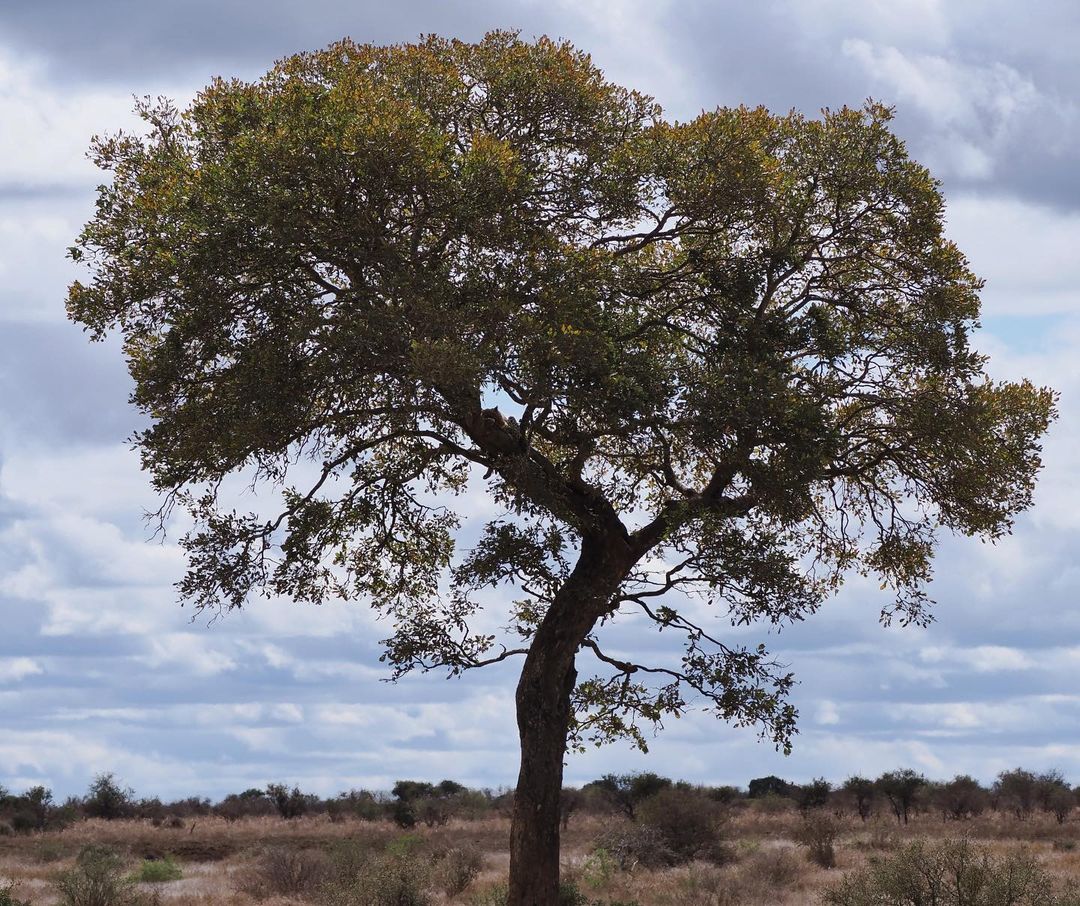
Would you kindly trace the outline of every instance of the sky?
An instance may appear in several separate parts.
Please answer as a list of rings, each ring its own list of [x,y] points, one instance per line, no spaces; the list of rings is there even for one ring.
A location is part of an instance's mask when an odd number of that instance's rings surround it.
[[[883,629],[877,622],[882,596],[875,583],[853,580],[813,619],[769,638],[759,626],[732,634],[736,642],[766,641],[801,680],[792,697],[802,715],[793,753],[786,757],[755,737],[695,711],[651,739],[648,756],[617,745],[567,758],[567,781],[578,784],[610,771],[648,770],[697,782],[739,784],[772,772],[796,781],[912,767],[936,778],[966,772],[985,780],[1010,767],[1057,768],[1080,784],[1080,287],[1080,56],[1080,6],[1065,0],[778,0],[754,3],[646,0],[473,2],[334,0],[178,0],[161,5],[137,0],[42,0],[0,4],[0,781],[14,791],[43,782],[61,796],[84,791],[94,774],[110,770],[140,795],[213,797],[278,780],[326,795],[349,787],[388,788],[397,778],[454,779],[480,788],[512,785],[518,768],[511,664],[448,681],[436,673],[387,684],[377,641],[388,634],[361,603],[310,606],[263,600],[209,625],[178,606],[173,586],[184,566],[174,537],[153,541],[141,514],[157,503],[126,439],[140,423],[117,343],[92,344],[64,315],[65,287],[79,273],[63,254],[92,210],[98,174],[83,156],[92,134],[133,126],[132,97],[164,95],[186,102],[215,75],[255,78],[281,56],[348,37],[374,43],[408,41],[428,32],[474,40],[493,27],[568,39],[589,52],[611,80],[655,95],[669,118],[685,119],[720,105],[763,104],[778,112],[858,105],[870,96],[896,107],[895,130],[944,184],[949,232],[986,282],[983,327],[976,339],[997,379],[1026,377],[1059,390],[1061,416],[1049,434],[1035,505],[997,545],[949,537],[941,545],[934,585],[937,621],[927,629]],[[625,635],[626,653],[653,649],[658,640]]]

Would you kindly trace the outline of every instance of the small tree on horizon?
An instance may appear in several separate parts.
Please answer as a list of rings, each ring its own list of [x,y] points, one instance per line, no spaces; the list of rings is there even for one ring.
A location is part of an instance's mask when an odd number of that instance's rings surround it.
[[[598,792],[613,807],[634,822],[637,818],[637,809],[645,800],[665,789],[671,788],[673,784],[671,780],[651,772],[637,772],[622,775],[608,774],[587,784],[585,789]]]
[[[968,336],[978,326],[980,282],[943,231],[943,201],[934,178],[909,157],[883,106],[775,116],[761,108],[714,109],[686,122],[669,122],[652,99],[609,82],[586,55],[563,43],[495,31],[476,44],[439,39],[382,48],[345,41],[283,60],[259,81],[215,80],[183,113],[166,101],[139,105],[147,132],[96,139],[92,157],[112,176],[71,253],[92,275],[70,287],[69,315],[97,337],[121,333],[138,406],[150,420],[134,437],[167,514],[178,505],[193,519],[180,595],[199,609],[234,609],[260,593],[315,603],[337,598],[366,600],[392,625],[384,656],[394,676],[435,667],[453,674],[521,657],[516,701],[521,757],[511,837],[509,906],[552,906],[558,897],[560,792],[566,750],[626,737],[645,748],[647,730],[700,704],[788,750],[796,725],[791,673],[758,644],[739,644],[717,623],[778,625],[813,615],[853,569],[874,575],[890,593],[882,619],[924,624],[933,551],[940,531],[997,539],[1029,501],[1055,399],[1049,389],[991,381]],[[611,647],[608,628],[634,615],[646,632],[681,639],[680,653],[654,659]],[[468,489],[487,495],[497,515],[469,529],[470,549],[455,547],[464,519],[452,498]],[[264,489],[258,513],[235,510],[228,480]],[[481,617],[492,588],[506,592],[502,614]]]
[[[127,817],[133,808],[134,792],[131,788],[123,787],[112,772],[104,772],[95,776],[82,803],[82,807],[87,816],[111,820]]]
[[[872,780],[858,775],[852,775],[845,780],[841,788],[851,799],[858,817],[864,822],[873,814],[874,802],[877,788]]]
[[[877,779],[875,786],[889,802],[898,823],[908,824],[911,813],[918,805],[920,793],[927,787],[928,781],[925,776],[909,768],[884,773]]]

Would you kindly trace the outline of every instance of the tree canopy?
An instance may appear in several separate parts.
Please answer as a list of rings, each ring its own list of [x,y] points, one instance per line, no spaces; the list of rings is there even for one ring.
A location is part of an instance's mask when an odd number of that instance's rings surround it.
[[[435,39],[383,48],[346,41],[284,59],[258,81],[215,80],[182,112],[165,100],[140,105],[145,131],[96,139],[92,157],[112,175],[71,254],[92,276],[70,287],[69,314],[97,337],[120,332],[147,427],[134,437],[157,489],[194,516],[181,595],[199,608],[238,607],[257,592],[316,602],[338,597],[369,601],[392,625],[385,656],[395,674],[436,666],[459,672],[521,653],[569,687],[571,739],[644,738],[640,729],[705,699],[722,719],[755,724],[784,747],[794,730],[790,675],[760,647],[729,644],[706,608],[735,624],[800,620],[817,610],[852,569],[876,576],[892,592],[882,616],[923,623],[934,547],[941,529],[996,539],[1029,502],[1055,397],[1049,389],[990,380],[969,336],[978,325],[980,282],[944,231],[940,187],[889,129],[891,111],[879,105],[776,116],[761,108],[714,109],[686,122],[668,122],[653,99],[608,82],[587,55],[566,44],[496,31],[475,44]],[[604,650],[603,627],[631,612],[685,643],[680,662],[642,663]],[[500,506],[461,550],[454,495],[484,491]],[[221,491],[231,475],[281,494],[277,513],[236,511]],[[504,634],[473,628],[484,589],[512,589]],[[580,680],[573,665],[579,651],[596,665]]]

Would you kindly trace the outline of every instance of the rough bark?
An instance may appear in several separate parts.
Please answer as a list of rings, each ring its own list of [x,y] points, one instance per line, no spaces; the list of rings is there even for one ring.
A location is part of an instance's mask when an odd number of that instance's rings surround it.
[[[575,656],[580,645],[609,604],[611,596],[628,571],[633,559],[626,537],[601,543],[586,538],[577,566],[538,627],[522,669],[515,696],[521,753],[521,761],[511,829],[509,894],[506,906],[558,906],[560,843],[560,800],[565,752],[571,717],[571,695],[576,682]]]

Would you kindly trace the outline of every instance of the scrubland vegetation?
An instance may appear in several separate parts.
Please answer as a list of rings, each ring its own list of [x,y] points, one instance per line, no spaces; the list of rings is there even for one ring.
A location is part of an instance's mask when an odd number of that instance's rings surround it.
[[[1019,769],[1003,772],[988,788],[967,775],[936,783],[909,769],[889,772],[876,779],[853,777],[835,786],[822,778],[800,786],[772,776],[753,779],[748,788],[695,786],[651,774],[609,775],[563,794],[563,903],[567,906],[799,906],[1080,906],[1080,794],[1057,772],[1036,773]],[[154,798],[139,798],[108,773],[96,778],[85,796],[59,803],[41,786],[0,800],[0,905],[118,906],[309,903],[318,906],[501,906],[505,899],[511,793],[472,789],[453,782],[399,781],[389,793],[355,789],[326,800],[278,782],[227,796],[218,803],[195,797],[166,803]]]

